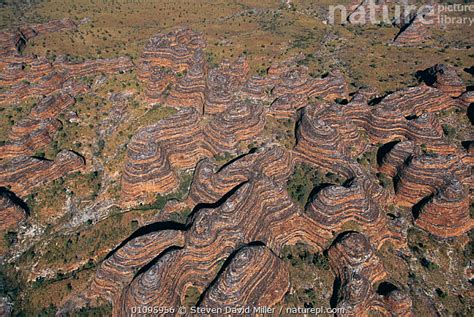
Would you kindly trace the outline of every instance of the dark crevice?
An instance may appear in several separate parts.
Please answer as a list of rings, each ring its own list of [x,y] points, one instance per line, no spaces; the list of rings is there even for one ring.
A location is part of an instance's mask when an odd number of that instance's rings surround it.
[[[432,194],[422,199],[412,207],[412,213],[415,220],[418,219],[418,218],[423,207],[431,200],[434,195]]]
[[[251,148],[248,153],[245,153],[234,158],[224,164],[220,167],[216,173],[218,173],[226,167],[230,165],[236,161],[239,160],[244,157],[250,154],[256,153],[255,152],[259,149],[255,147],[253,148]]]
[[[469,150],[469,149],[472,143],[473,145],[474,141],[462,141],[461,144],[462,145],[464,149]]]
[[[33,158],[37,160],[49,162],[54,162],[54,160],[50,159],[40,156],[33,156],[35,155],[31,156]]]
[[[415,20],[417,16],[416,13],[414,16],[410,18],[409,22],[404,24],[401,28],[399,32],[396,36],[394,40],[396,41],[399,36],[410,26],[412,25],[412,24]]]
[[[387,281],[385,281],[380,283],[377,289],[377,293],[380,295],[385,296],[387,296],[394,291],[398,290],[398,287],[391,283]]]
[[[332,242],[329,248],[328,249],[333,246],[342,241],[346,236],[354,233],[358,233],[357,231],[349,230],[350,231],[345,231],[339,234]]]
[[[474,76],[474,66],[471,66],[467,68],[464,68],[464,71]]]
[[[146,272],[150,269],[165,255],[173,251],[182,249],[184,247],[175,246],[171,246],[164,250],[157,256],[145,265],[138,270],[135,274],[132,280],[132,281],[136,279],[139,276]]]
[[[86,160],[84,156],[80,153],[75,151],[76,150],[68,150],[68,151],[73,153],[80,157],[80,159],[81,157],[83,161],[86,162]]]
[[[339,298],[339,294],[341,287],[341,279],[338,277],[336,277],[333,283],[333,292],[330,299],[330,304],[331,308],[335,308],[337,305]]]
[[[385,98],[390,94],[393,92],[388,92],[381,96],[375,97],[368,101],[368,105],[371,106],[376,106]]]
[[[471,103],[468,108],[467,113],[467,115],[471,123],[471,125],[474,125],[474,103]]]
[[[188,217],[188,222],[184,224],[172,221],[158,222],[152,223],[144,226],[138,229],[116,247],[108,253],[104,259],[105,260],[107,259],[120,249],[125,246],[128,242],[138,237],[146,235],[155,232],[167,230],[172,230],[185,231],[189,229],[192,225],[194,220],[194,215],[200,210],[204,208],[216,208],[223,204],[226,200],[236,192],[245,182],[236,186],[214,203],[202,203],[196,205],[191,213]]]
[[[24,210],[27,216],[31,215],[30,214],[30,210],[28,206],[22,199],[17,196],[16,195],[16,194],[4,187],[0,187],[0,196],[5,196],[9,198],[14,204],[18,206]]]
[[[253,242],[243,245],[235,249],[227,258],[222,265],[215,277],[212,281],[201,294],[198,301],[197,300],[196,306],[199,307],[204,299],[207,293],[218,281],[221,276],[225,270],[232,262],[235,257],[242,249],[250,247],[257,247],[262,246],[266,247],[266,244],[260,241],[253,241]]]
[[[356,177],[351,177],[349,178],[342,183],[341,186],[346,187],[344,188],[349,188],[352,184],[355,178]]]
[[[400,173],[401,175],[402,168],[398,168],[398,170],[397,174],[393,177],[392,182],[393,180],[393,187],[395,191],[395,193],[398,189],[398,188],[401,178]],[[403,166],[408,166],[411,162],[413,159],[413,155],[409,155],[405,160],[403,163]]]
[[[397,140],[385,144],[380,147],[377,152],[377,162],[379,166],[382,164],[384,158],[394,147],[394,146],[400,142],[401,141]]]
[[[157,222],[141,227],[131,234],[128,238],[123,241],[116,247],[108,253],[104,260],[108,258],[113,255],[116,251],[120,249],[131,240],[141,236],[143,236],[154,232],[168,230],[174,230],[185,231],[185,225],[177,222],[168,221],[166,222]]]
[[[417,71],[415,74],[415,76],[419,82],[423,82],[430,86],[432,86],[436,80],[435,75],[434,69],[430,67],[430,68],[423,70]]]
[[[240,188],[245,184],[248,182],[246,181],[239,184],[233,188],[214,203],[200,203],[195,206],[189,215],[188,218],[187,222],[185,226],[185,230],[188,230],[192,225],[194,221],[195,215],[202,209],[209,208],[214,209],[222,205],[228,199]]]
[[[329,187],[330,186],[339,186],[346,187],[346,188],[350,187],[354,179],[354,177],[352,177],[347,179],[341,184],[336,184],[327,182],[319,184],[312,189],[308,197],[308,199],[305,205],[305,209],[314,201],[319,193],[320,192],[325,188]]]

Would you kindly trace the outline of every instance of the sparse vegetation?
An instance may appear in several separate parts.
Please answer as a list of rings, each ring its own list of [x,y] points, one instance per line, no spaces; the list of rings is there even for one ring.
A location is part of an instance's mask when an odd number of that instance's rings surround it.
[[[313,189],[330,184],[335,184],[340,185],[343,183],[343,179],[337,175],[331,172],[324,173],[318,169],[306,164],[297,164],[292,175],[288,181],[287,186],[287,190],[291,198],[296,202],[302,206],[304,206],[307,202]]]

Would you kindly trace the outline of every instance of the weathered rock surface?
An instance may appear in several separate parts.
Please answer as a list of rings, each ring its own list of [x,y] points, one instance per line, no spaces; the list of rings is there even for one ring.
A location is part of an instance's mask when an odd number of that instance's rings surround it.
[[[319,252],[328,251],[331,267],[342,287],[336,291],[337,307],[344,307],[349,315],[359,316],[375,310],[383,315],[411,316],[411,299],[400,287],[384,295],[376,292],[376,285],[390,277],[375,252],[387,242],[399,249],[406,245],[406,220],[389,218],[387,210],[402,207],[412,208],[414,224],[440,238],[456,237],[474,228],[469,213],[472,155],[446,139],[436,112],[468,103],[472,98],[451,67],[436,65],[436,80],[432,87],[423,84],[398,91],[379,99],[374,89],[362,89],[349,98],[347,81],[341,71],[333,70],[324,78],[313,78],[299,56],[272,66],[262,75],[249,77],[249,66],[243,57],[214,66],[208,65],[203,51],[206,45],[201,35],[187,28],[153,37],[146,45],[137,66],[137,76],[145,88],[145,101],[176,108],[176,113],[150,125],[138,128],[128,144],[121,179],[121,207],[133,207],[179,190],[182,171],[194,171],[187,196],[168,203],[154,221],[136,231],[103,259],[88,289],[72,294],[88,302],[102,298],[112,303],[114,316],[130,316],[132,307],[141,306],[177,307],[185,304],[188,288],[193,287],[200,295],[194,304],[206,307],[239,306],[243,305],[278,306],[289,289],[289,270],[280,258],[283,247],[302,242]],[[1,104],[10,104],[35,96],[44,96],[28,115],[17,122],[9,131],[8,140],[0,149],[0,186],[9,188],[22,199],[34,188],[85,167],[84,159],[72,151],[61,151],[53,162],[30,156],[51,142],[60,126],[57,116],[74,105],[74,97],[90,89],[78,81],[79,77],[128,71],[134,68],[132,61],[126,58],[73,62],[61,58],[51,63],[45,59],[16,55],[21,38],[11,47],[3,43],[5,58],[0,62]],[[296,166],[302,163],[324,173],[336,174],[343,182],[316,184],[303,208],[292,199],[287,190],[288,182]],[[0,196],[0,228],[13,226],[25,219],[26,212],[6,196]],[[287,136],[296,142],[294,146],[281,147],[269,134],[269,123],[280,120],[296,126]],[[423,41],[417,17],[397,38],[396,43],[409,45]],[[70,25],[64,22],[21,31],[25,41],[36,33],[52,31]],[[365,166],[357,160],[370,151],[380,156],[372,166]],[[181,223],[170,221],[168,211],[186,210],[187,219]],[[381,185],[380,174],[390,178],[393,188]],[[121,114],[112,114],[105,120],[121,123]],[[110,100],[125,103],[126,97],[113,93]],[[106,129],[99,131],[101,138],[114,132]]]
[[[26,219],[27,215],[27,211],[18,202],[18,198],[14,194],[9,191],[5,189],[0,189],[0,233],[5,233],[9,229],[13,229],[21,222]]]
[[[56,179],[83,168],[85,164],[84,159],[74,152],[63,150],[56,157],[53,161],[31,157],[23,156],[16,157],[10,160],[0,162],[0,186],[10,188],[14,193],[20,197],[25,197],[33,188],[52,181]]]
[[[443,238],[459,236],[468,231],[474,228],[474,223],[469,214],[469,197],[462,183],[455,178],[451,178],[444,186],[431,196],[429,196],[427,202],[421,202],[423,205],[416,208],[422,209],[413,211],[419,213],[416,217],[415,224],[429,232],[435,235]]]
[[[208,289],[204,296],[200,306],[205,307],[232,307],[239,308],[248,306],[251,307],[259,307],[264,306],[271,307],[280,302],[287,291],[289,287],[289,273],[282,260],[268,249],[263,246],[252,246],[250,247],[245,247],[238,251],[232,259],[230,264],[220,275],[215,284]]]
[[[55,133],[63,124],[55,118],[66,109],[73,105],[75,101],[73,97],[66,93],[60,92],[60,93],[43,98],[31,111],[29,115],[16,123],[9,131],[8,140],[4,145],[0,146],[0,158],[9,158],[19,156],[31,155],[40,149],[52,142]]]
[[[172,230],[166,230],[146,234],[133,239],[120,248],[104,261],[93,280],[88,294],[93,297],[98,295],[111,301],[116,301],[121,292],[122,288],[131,282],[137,270],[152,261],[154,257],[172,246],[181,247],[184,245],[184,235],[182,231]]]
[[[452,97],[459,97],[466,89],[464,83],[457,73],[455,68],[448,64],[436,64],[432,69],[434,76],[435,81],[432,87],[435,87]]]
[[[439,25],[440,23],[439,11],[436,3],[432,4],[427,4],[421,12],[417,12],[411,17],[407,17],[407,21],[406,24],[402,24],[400,32],[397,34],[393,42],[395,45],[404,46],[419,46],[423,45],[425,41],[431,37],[431,29]]]
[[[368,316],[372,313],[376,312],[384,316],[413,316],[411,309],[412,303],[410,297],[399,289],[393,290],[389,294],[381,295],[377,294],[373,285],[387,278],[387,273],[374,251],[368,239],[362,234],[355,232],[349,232],[340,236],[329,250],[329,258],[331,266],[340,282],[340,286],[337,291],[337,308],[344,308],[344,313],[340,316]]]
[[[29,26],[23,26],[16,29],[10,32],[0,32],[0,55],[14,54],[23,50],[26,45],[28,40],[32,38],[41,34],[45,34],[69,29],[73,29],[77,27],[77,23],[70,19],[65,18],[67,19],[55,20],[42,24],[38,24]]]

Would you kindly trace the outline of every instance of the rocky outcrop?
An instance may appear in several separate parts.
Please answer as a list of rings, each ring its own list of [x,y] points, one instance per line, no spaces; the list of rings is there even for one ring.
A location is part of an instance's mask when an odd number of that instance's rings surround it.
[[[63,58],[59,58],[52,64],[57,71],[66,73],[68,79],[72,78],[76,78],[96,75],[99,74],[112,74],[121,72],[125,72],[133,69],[134,65],[129,57],[120,57],[116,58],[88,60],[80,62],[72,62],[68,61]]]
[[[0,146],[0,158],[9,158],[19,156],[31,155],[40,149],[52,142],[55,133],[63,124],[56,118],[59,114],[74,104],[75,100],[69,94],[60,92],[60,93],[43,98],[31,111],[29,115],[16,123],[9,131],[8,140],[4,145]]]
[[[428,154],[426,155],[415,156],[401,167],[394,183],[395,187],[395,198],[398,204],[402,206],[411,207],[417,203],[425,197],[435,193],[439,189],[444,188],[451,178],[457,178],[462,182],[466,181],[469,176],[469,168],[462,161],[458,155],[448,155]]]
[[[268,73],[269,78],[274,82],[274,87],[271,92],[273,97],[279,97],[287,94],[302,95],[306,96],[308,98],[315,98],[317,97],[329,101],[337,99],[346,99],[348,96],[348,90],[347,83],[342,73],[338,70],[334,70],[322,78],[314,78],[310,76],[307,66],[296,66],[290,62],[298,62],[291,60],[287,64],[285,63],[273,66],[269,68]]]
[[[426,40],[430,38],[432,33],[431,29],[439,25],[441,21],[440,20],[439,12],[437,4],[431,4],[424,6],[423,12],[416,12],[411,18],[407,17],[408,22],[402,25],[401,29],[394,39],[393,44],[400,46],[420,46],[424,44]]]
[[[245,58],[241,57],[235,63],[231,63],[227,60],[222,63],[216,68],[210,70],[207,79],[207,84],[208,90],[206,94],[205,111],[209,114],[221,113],[222,112],[233,105],[236,100],[235,96],[240,89],[248,73],[249,68]]]
[[[448,64],[438,64],[432,67],[432,71],[434,75],[434,80],[433,86],[442,91],[448,95],[452,97],[459,97],[466,89],[464,83],[457,73],[455,68]]]
[[[27,70],[22,70],[18,76],[13,76],[10,81],[5,83],[8,87],[0,92],[0,104],[13,103],[19,102],[31,97],[40,96],[47,96],[58,92],[62,90],[74,95],[87,90],[87,86],[74,80],[79,77],[91,76],[103,73],[109,74],[127,71],[135,68],[129,57],[120,57],[115,59],[100,59],[89,61],[70,63],[72,62],[60,61],[56,62],[51,65],[47,63],[41,70],[32,70],[32,66]],[[8,65],[0,74],[6,73],[8,75],[13,72],[12,65]],[[16,67],[25,67],[24,63],[23,65]]]
[[[462,103],[466,105],[466,109],[470,104],[474,103],[474,91],[466,91],[461,95],[459,99],[460,99]]]
[[[277,305],[288,289],[288,270],[279,258],[284,246],[302,242],[319,252],[327,249],[330,241],[335,241],[328,251],[332,269],[343,286],[336,294],[338,307],[344,307],[351,315],[363,315],[369,311],[406,316],[411,315],[411,300],[400,288],[385,294],[376,292],[376,285],[389,277],[375,253],[387,240],[398,250],[406,244],[406,221],[392,213],[393,208],[423,206],[415,222],[433,232],[432,226],[442,227],[438,232],[452,227],[458,236],[468,228],[459,226],[460,218],[466,220],[464,207],[468,194],[461,190],[457,196],[448,191],[449,179],[455,177],[462,184],[469,183],[466,155],[444,138],[442,126],[434,113],[456,105],[450,95],[437,88],[421,85],[393,93],[380,100],[373,89],[362,89],[348,102],[347,84],[341,72],[333,71],[323,78],[313,78],[301,61],[302,56],[271,66],[264,74],[247,79],[248,65],[244,58],[210,67],[203,56],[204,42],[200,34],[184,29],[163,35],[156,35],[146,46],[138,65],[138,77],[145,87],[145,97],[149,103],[159,103],[176,108],[176,113],[148,126],[139,128],[128,144],[121,181],[121,204],[126,207],[152,202],[158,195],[169,195],[180,187],[180,176],[185,169],[194,173],[188,194],[167,204],[151,223],[140,229],[112,251],[100,265],[91,287],[79,295],[89,299],[104,298],[113,304],[113,316],[127,316],[135,306],[175,307],[188,304],[213,307],[248,305]],[[287,190],[289,178],[298,163],[305,163],[323,174],[336,173],[341,181],[336,184],[322,183],[313,188],[304,208],[293,201]],[[296,144],[291,150],[278,145],[268,136],[267,123],[280,120],[269,120],[267,116],[285,119],[285,124],[295,119]],[[356,159],[380,148],[379,172],[394,179],[395,189],[382,186],[375,165],[365,166]],[[187,218],[180,223],[171,222],[174,212],[186,211]],[[445,216],[448,204],[454,209],[451,214],[457,223],[448,222]],[[187,304],[190,287],[199,298]],[[438,198],[418,204],[430,195]],[[73,67],[62,71],[77,73]]]
[[[414,116],[418,116],[424,113],[431,112],[435,112],[451,108],[451,107],[455,106],[455,102],[445,93],[441,90],[435,89],[426,85],[422,85],[414,87],[406,88],[389,95],[382,100],[379,106],[385,107],[390,110],[399,110],[405,117]]]
[[[413,155],[415,150],[415,144],[411,141],[404,141],[396,143],[393,147],[383,158],[380,166],[379,171],[391,177],[395,177],[399,171],[399,167],[402,167],[405,162]]]
[[[411,309],[412,303],[410,297],[397,288],[388,294],[382,295],[378,294],[374,289],[374,284],[381,281],[387,277],[387,273],[368,240],[364,235],[356,232],[348,232],[340,236],[328,251],[331,267],[335,273],[340,283],[339,289],[336,289],[337,307],[345,309],[341,316],[369,316],[371,312],[376,312],[384,316],[413,316]]]
[[[226,260],[240,246],[256,241],[268,242],[273,247],[269,230],[278,225],[283,225],[283,220],[291,214],[291,204],[287,204],[286,191],[279,189],[273,189],[269,180],[264,178],[259,178],[240,185],[233,191],[231,196],[217,208],[202,208],[192,216],[192,225],[186,233],[186,244],[184,248],[165,253],[150,269],[137,277],[123,292],[120,302],[121,315],[126,315],[132,306],[145,303],[160,305],[179,305],[184,296],[187,286],[191,285],[202,292],[207,288],[214,278],[219,268],[219,263]],[[244,284],[235,287],[251,292],[252,288],[246,288]],[[249,295],[241,294],[244,298]]]
[[[18,203],[18,198],[14,194],[7,190],[2,188],[0,191],[0,232],[5,233],[8,229],[17,227],[18,224],[26,219],[27,215],[27,212],[22,205]]]
[[[83,168],[85,163],[84,159],[74,152],[63,150],[56,157],[54,161],[24,156],[16,157],[10,160],[0,162],[0,186],[7,187],[11,189],[14,193],[20,197],[25,197],[33,188],[50,182],[56,179]]]
[[[69,29],[73,29],[77,27],[77,23],[70,19],[66,18],[61,20],[54,20],[43,24],[39,24],[28,26],[22,26],[13,31],[0,33],[0,55],[4,55],[15,54],[22,51],[25,47],[30,39],[36,36]]]
[[[137,76],[145,85],[147,99],[151,102],[157,102],[161,101],[162,93],[172,84],[176,81],[178,76],[180,76],[192,66],[196,51],[205,47],[205,43],[199,34],[188,29],[182,29],[166,34],[160,34],[150,39],[145,47],[138,64]]]
[[[427,231],[437,236],[444,238],[460,236],[474,227],[474,221],[470,218],[469,209],[470,200],[466,190],[461,182],[455,178],[450,178],[444,186],[436,191],[433,195],[429,196],[426,202],[422,201],[414,208],[415,224]]]
[[[311,162],[316,165],[340,174],[347,178],[351,177],[351,172],[348,168],[347,150],[343,141],[344,136],[338,131],[336,127],[332,127],[330,123],[325,120],[324,112],[325,105],[309,106],[303,109],[300,113],[299,119],[297,123],[295,152],[299,154],[302,161]],[[353,132],[357,132],[353,125]]]
[[[268,114],[277,118],[291,118],[295,115],[296,111],[305,107],[308,105],[307,97],[300,95],[287,94],[275,99],[272,103],[271,103]]]
[[[207,156],[222,155],[226,152],[234,153],[237,145],[241,142],[249,143],[262,132],[265,122],[262,105],[251,102],[242,102],[214,117],[208,122],[202,122],[202,118],[195,108],[186,108],[154,125],[141,129],[132,139],[128,146],[126,162],[122,181],[123,197],[124,201],[132,201],[142,194],[147,192],[158,193],[166,193],[177,187],[178,181],[176,170],[194,167],[197,161]]]
[[[283,261],[281,260],[268,249],[263,246],[252,246],[250,247],[244,247],[233,256],[230,263],[219,276],[215,283],[206,292],[200,304],[201,307],[214,308],[224,308],[260,307],[264,306],[271,307],[280,302],[289,288],[289,273]]]
[[[322,188],[308,205],[306,209],[306,213],[310,217],[315,220],[316,224],[324,230],[336,232],[341,232],[345,226],[350,224],[370,237],[373,244],[378,245],[385,240],[402,240],[401,234],[389,231],[381,202],[385,199],[384,194],[380,187],[374,186],[371,181],[358,177],[345,186],[341,186],[333,185]]]
[[[122,199],[129,201],[134,200],[144,193],[163,193],[171,191],[178,185],[178,179],[173,168],[189,168],[206,154],[200,145],[200,138],[201,130],[199,124],[199,113],[193,108],[186,108],[156,124],[141,129],[133,136],[128,145],[122,181]],[[173,157],[173,162],[169,159]]]
[[[180,107],[193,107],[202,114],[204,114],[204,106],[206,91],[206,84],[207,66],[204,60],[204,52],[200,49],[196,51],[193,57],[193,61],[192,65],[183,77],[177,81],[175,87],[171,90],[169,95],[166,99],[166,105],[179,108]]]
[[[112,302],[117,301],[117,296],[119,296],[123,288],[131,282],[138,269],[140,269],[151,261],[159,254],[171,247],[182,247],[184,244],[184,236],[182,231],[174,230],[165,230],[146,234],[132,239],[103,261],[92,282],[90,288],[87,292],[87,297],[92,297],[100,296],[107,299]]]

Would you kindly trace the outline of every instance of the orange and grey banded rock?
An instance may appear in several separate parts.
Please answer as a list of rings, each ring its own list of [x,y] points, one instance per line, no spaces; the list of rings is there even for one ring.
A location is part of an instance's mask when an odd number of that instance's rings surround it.
[[[383,208],[383,206],[378,202],[384,200],[384,194],[378,186],[373,185],[372,181],[357,176],[349,185],[343,186],[332,185],[321,189],[307,206],[305,212],[322,230],[326,230],[330,232],[341,232],[345,225],[349,223],[353,223],[370,238],[373,244],[379,246],[385,240],[401,243],[403,239],[400,233],[394,232],[389,229]]]
[[[201,148],[199,118],[199,113],[193,108],[185,108],[177,113],[153,125],[140,129],[132,138],[128,147],[122,179],[122,196],[125,201],[130,201],[144,193],[166,193],[177,187],[178,181],[174,168],[189,168],[205,155],[210,153]]]
[[[422,12],[418,12],[404,25],[402,27],[399,33],[398,33],[393,41],[394,44],[400,46],[419,46],[423,45],[425,41],[431,37],[431,27],[439,25],[440,21],[439,12],[438,8],[436,4],[431,4],[423,7]]]
[[[280,302],[289,288],[289,273],[284,262],[267,248],[263,246],[252,246],[245,247],[238,251],[232,259],[230,264],[224,270],[217,279],[216,283],[207,290],[200,304],[201,307],[233,307],[237,308],[249,306],[254,307],[264,306],[271,307]]]
[[[415,219],[415,224],[425,230],[437,236],[444,238],[459,236],[468,231],[474,228],[474,221],[470,218],[469,209],[470,200],[466,189],[460,181],[455,178],[451,178],[446,185],[440,189],[432,196],[428,200],[424,205],[419,207],[421,209]]]
[[[10,129],[8,136],[8,140],[4,145],[0,146],[0,158],[9,158],[17,156],[22,156],[31,155],[40,149],[52,142],[55,133],[63,124],[56,118],[59,114],[74,104],[75,100],[68,93],[60,92],[60,93],[43,98],[31,111],[27,117],[20,120]]]
[[[466,91],[461,95],[459,99],[460,99],[462,103],[466,105],[466,109],[470,104],[474,103],[474,91]]]
[[[27,216],[27,211],[14,200],[19,199],[14,196],[14,194],[4,189],[0,189],[0,232],[5,233],[9,229],[13,229],[17,227],[19,223],[25,220]]]
[[[109,74],[127,71],[133,69],[134,65],[129,57],[121,57],[113,59],[103,59],[89,60],[81,62],[68,62],[60,58],[52,64],[44,58],[32,58],[26,57],[23,61],[7,63],[2,67],[0,67],[0,82],[6,87],[0,93],[0,104],[19,102],[31,97],[40,96],[47,96],[58,92],[62,90],[74,95],[86,90],[85,85],[78,82],[73,82],[76,78],[95,75],[102,73]]]
[[[330,170],[349,178],[352,174],[351,170],[348,168],[348,164],[346,150],[342,141],[343,137],[336,128],[329,123],[325,121],[324,117],[320,115],[325,105],[320,105],[316,106],[309,106],[301,110],[297,124],[296,133],[296,138],[297,142],[295,146],[294,151],[299,154],[301,160],[311,162],[325,169]]]
[[[435,81],[432,86],[442,91],[448,95],[452,97],[459,97],[466,89],[465,85],[461,78],[458,75],[455,68],[451,65],[447,64],[438,64],[434,66],[433,65],[432,69],[434,76]]]
[[[339,315],[344,316],[369,316],[370,312],[379,313],[384,316],[412,316],[411,307],[411,299],[399,289],[395,290],[383,296],[376,293],[374,289],[374,284],[380,282],[386,278],[388,274],[384,268],[382,263],[375,253],[369,241],[363,234],[356,232],[347,232],[340,235],[332,246],[328,250],[329,259],[331,267],[340,281],[340,286],[336,295],[337,301],[337,307],[345,310]]]
[[[110,74],[128,71],[134,68],[134,65],[129,57],[119,57],[117,58],[103,59],[87,60],[79,62],[71,62],[58,58],[53,64],[54,68],[58,71],[67,73],[68,79],[73,78],[89,76],[99,74]]]
[[[14,58],[4,58],[0,63],[0,86],[7,87],[19,84],[24,81],[26,81],[33,84],[38,82],[43,77],[53,70],[53,67],[50,61],[43,57],[34,58],[32,57],[18,57]]]
[[[418,116],[426,112],[436,112],[442,110],[448,109],[451,107],[455,106],[455,102],[450,97],[450,95],[445,93],[441,90],[440,90],[423,84],[415,87],[406,88],[389,95],[382,100],[379,106],[385,107],[389,109],[399,109],[405,117],[416,115]]]
[[[203,128],[203,142],[207,145],[206,148],[210,148],[213,153],[235,152],[238,143],[243,142],[251,143],[254,139],[262,133],[265,125],[265,117],[263,104],[248,100],[246,101],[240,101],[236,103],[231,107],[227,108],[224,112],[218,114]]]
[[[443,188],[447,183],[449,179],[458,178],[461,183],[465,182],[470,175],[468,166],[465,165],[459,155],[441,155],[429,153],[425,155],[416,155],[402,166],[395,180],[395,199],[400,206],[411,207],[417,203],[422,199],[434,193],[439,189]]]
[[[146,234],[133,239],[120,248],[109,257],[103,261],[98,269],[89,289],[87,291],[87,296],[92,297],[100,296],[112,302],[116,301],[123,288],[131,282],[138,269],[146,265],[168,248],[175,246],[180,247],[184,246],[184,235],[182,231],[174,230],[164,230]]]
[[[268,184],[268,179],[258,179],[241,185],[230,198],[219,207],[202,209],[194,215],[192,225],[186,233],[186,244],[184,248],[170,252],[161,257],[150,269],[137,277],[123,292],[120,303],[121,315],[126,315],[132,306],[146,304],[155,305],[179,305],[184,296],[187,287],[191,285],[202,292],[206,289],[215,277],[221,261],[225,260],[238,248],[253,241],[261,241],[265,243],[270,237],[267,224],[274,226],[284,221],[286,214],[292,210],[282,206],[281,200],[286,194],[285,190],[275,189]]]
[[[233,105],[236,100],[235,96],[238,91],[240,91],[242,85],[249,71],[249,67],[245,58],[244,57],[240,57],[233,63],[228,60],[224,60],[218,67],[210,70],[207,77],[207,88],[205,106],[205,112],[208,114],[214,114],[222,112]]]
[[[175,85],[166,99],[166,104],[175,107],[195,107],[202,115],[204,112],[204,107],[206,88],[206,84],[207,66],[204,60],[204,52],[199,48],[194,55],[192,64],[184,76],[180,79],[178,79]]]
[[[379,171],[391,177],[395,177],[395,176],[399,171],[398,169],[414,154],[415,150],[415,144],[411,141],[404,141],[396,144],[393,147],[382,159],[382,162],[379,168]]]
[[[296,111],[307,106],[308,104],[307,99],[308,98],[302,95],[287,94],[275,99],[270,106],[268,114],[277,118],[289,118],[293,117],[296,113]]]
[[[238,159],[224,166],[220,167],[214,162],[208,159],[201,160],[196,167],[194,180],[191,186],[188,199],[192,204],[205,203],[212,203],[218,200],[233,188],[240,184],[248,181],[258,172],[265,176],[273,179],[278,183],[285,183],[291,172],[292,166],[292,154],[281,147],[268,145],[242,156]]]
[[[25,197],[33,188],[47,183],[83,168],[85,164],[84,158],[73,152],[64,150],[58,153],[54,161],[24,156],[16,157],[10,160],[0,162],[0,186],[11,188],[12,191],[20,197]]]
[[[195,108],[184,108],[174,115],[162,120],[154,125],[140,129],[132,139],[128,147],[127,155],[122,182],[124,201],[130,201],[144,193],[165,193],[177,188],[178,178],[175,170],[192,168],[201,158],[217,155],[221,155],[227,152],[233,153],[239,142],[252,142],[254,138],[262,133],[265,121],[262,105],[250,101],[239,103],[212,118],[210,122],[202,123],[202,118]]]
[[[46,96],[58,92],[67,81],[67,75],[64,73],[60,73],[53,69],[53,70],[40,78],[37,82],[33,83],[27,82],[27,81],[19,83],[9,87],[0,93],[0,104],[12,103],[16,103],[31,97],[40,96]]]
[[[206,44],[203,40],[200,34],[188,29],[181,29],[165,34],[159,34],[149,40],[145,47],[137,66],[137,76],[146,86],[145,94],[150,102],[156,102],[161,101],[162,94],[172,83],[176,82],[178,76],[192,67],[195,62],[193,58],[198,50],[203,49]]]
[[[41,34],[45,34],[59,31],[69,29],[73,29],[77,27],[77,23],[70,19],[66,18],[61,20],[54,20],[43,24],[39,24],[28,26],[22,26],[11,32],[0,32],[0,55],[9,54],[15,54],[22,51],[26,45],[28,40],[32,38]]]

